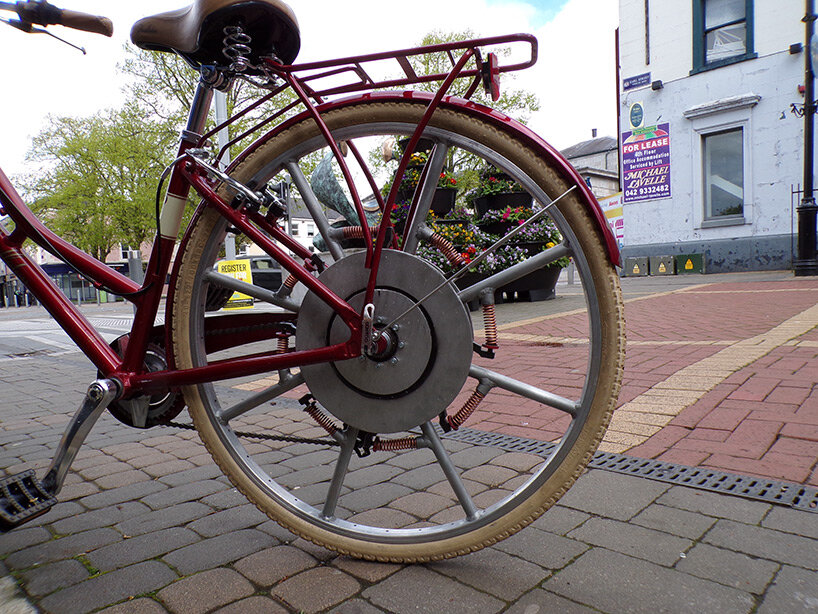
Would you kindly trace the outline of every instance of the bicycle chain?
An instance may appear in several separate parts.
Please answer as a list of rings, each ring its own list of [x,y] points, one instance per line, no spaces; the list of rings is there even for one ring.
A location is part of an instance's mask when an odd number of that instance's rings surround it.
[[[291,443],[302,443],[332,446],[340,446],[339,442],[329,439],[306,438],[294,436],[280,435],[275,435],[238,431],[234,431],[235,435],[246,438],[273,441],[281,441]],[[185,430],[196,430],[195,425],[175,422],[166,422],[160,426],[177,428]]]

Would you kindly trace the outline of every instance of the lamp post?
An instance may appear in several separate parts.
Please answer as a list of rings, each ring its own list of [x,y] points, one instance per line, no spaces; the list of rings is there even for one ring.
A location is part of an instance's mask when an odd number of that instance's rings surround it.
[[[814,196],[814,117],[816,109],[815,100],[815,76],[813,72],[814,59],[812,53],[818,53],[818,43],[815,39],[815,19],[814,0],[806,0],[806,13],[805,17],[807,50],[805,54],[804,158],[804,189],[800,203],[797,208],[798,244],[797,258],[794,264],[794,272],[796,276],[818,275],[818,254],[816,250],[816,221],[818,217],[818,208]]]

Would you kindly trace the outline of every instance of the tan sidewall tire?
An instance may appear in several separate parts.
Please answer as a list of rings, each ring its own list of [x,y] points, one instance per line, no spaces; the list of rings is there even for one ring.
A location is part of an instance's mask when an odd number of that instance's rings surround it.
[[[272,499],[251,479],[226,448],[211,420],[196,386],[185,387],[184,393],[197,430],[213,458],[235,486],[269,516],[298,535],[338,552],[373,560],[404,562],[418,562],[447,558],[481,549],[509,536],[530,523],[556,502],[578,478],[597,448],[608,425],[620,387],[624,355],[624,326],[623,307],[617,274],[607,257],[600,232],[584,204],[573,193],[559,204],[560,211],[573,229],[588,262],[597,296],[601,325],[601,364],[589,415],[575,443],[563,462],[535,494],[494,522],[464,534],[436,541],[416,544],[387,544],[342,536],[318,527],[291,512]],[[553,169],[547,168],[535,151],[513,140],[489,123],[456,111],[440,109],[433,118],[432,124],[475,139],[511,160],[532,177],[553,199],[570,186]],[[194,300],[193,286],[203,252],[218,216],[211,210],[200,216],[181,259],[173,307],[173,335],[176,364],[182,369],[194,366],[192,350],[200,341],[191,337],[190,312]],[[327,112],[324,119],[332,130],[346,126],[385,121],[418,123],[425,107],[411,102],[369,102]],[[319,133],[313,121],[306,120],[291,127],[247,156],[231,174],[241,181],[253,176],[265,163]]]

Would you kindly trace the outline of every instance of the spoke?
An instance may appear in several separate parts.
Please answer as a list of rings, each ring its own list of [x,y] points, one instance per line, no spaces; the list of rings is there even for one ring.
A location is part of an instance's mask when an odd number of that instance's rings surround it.
[[[407,229],[403,250],[409,253],[415,253],[418,246],[417,229],[423,225],[427,217],[436,189],[448,155],[448,148],[445,144],[437,143],[434,148],[424,168],[423,183],[418,186],[419,194],[416,211],[412,220],[407,220]]]
[[[337,261],[343,258],[344,254],[342,247],[332,236],[330,224],[323,212],[322,206],[315,195],[305,176],[296,162],[290,162],[285,165],[301,195],[305,205],[314,221],[334,260]]]
[[[350,461],[358,435],[358,430],[350,427],[342,438],[335,435],[341,444],[341,451],[339,455],[322,513],[325,518],[329,519],[334,517],[335,512],[340,495],[344,479],[347,473]]]
[[[491,385],[549,406],[567,413],[573,417],[577,414],[580,407],[579,403],[533,386],[512,378],[472,364],[469,375],[482,382],[487,380]]]
[[[228,408],[218,412],[216,417],[224,424],[253,409],[304,383],[304,379],[301,373],[292,374],[288,371],[279,371],[279,382],[262,391],[255,394]]]
[[[473,520],[477,517],[478,511],[459,475],[457,469],[449,457],[434,427],[431,422],[425,422],[421,427],[424,435],[435,455],[439,464],[451,486],[461,506],[466,514],[468,520]]]
[[[492,275],[459,292],[458,295],[462,302],[468,302],[478,297],[485,288],[499,288],[525,276],[534,271],[547,267],[563,257],[569,257],[573,255],[569,246],[563,242],[533,256],[498,273]]]
[[[300,308],[300,304],[289,298],[278,297],[275,293],[256,285],[248,283],[220,273],[215,270],[209,270],[204,273],[203,277],[208,283],[244,294],[292,312],[298,312]]]

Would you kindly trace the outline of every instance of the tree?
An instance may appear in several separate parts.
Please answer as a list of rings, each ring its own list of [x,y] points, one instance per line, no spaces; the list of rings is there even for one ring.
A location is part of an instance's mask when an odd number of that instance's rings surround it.
[[[50,117],[48,126],[35,137],[28,157],[42,162],[41,171],[26,179],[26,188],[34,200],[34,211],[47,218],[54,230],[101,261],[116,243],[123,242],[137,246],[152,237],[155,226],[155,191],[158,178],[169,159],[175,135],[166,133],[163,125],[155,121],[136,105],[128,103],[120,111],[108,110],[86,118]]]

